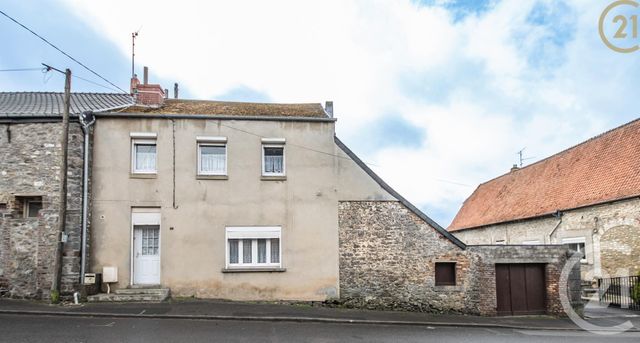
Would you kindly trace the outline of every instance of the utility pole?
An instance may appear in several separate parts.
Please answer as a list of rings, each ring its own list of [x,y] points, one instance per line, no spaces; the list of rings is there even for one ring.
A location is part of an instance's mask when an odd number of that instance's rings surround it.
[[[64,109],[62,118],[61,149],[61,156],[59,177],[60,181],[60,204],[58,216],[58,225],[56,238],[57,242],[55,261],[53,272],[53,277],[51,289],[51,299],[53,303],[59,301],[62,267],[62,257],[64,242],[66,239],[65,229],[67,200],[67,164],[69,124],[70,93],[71,83],[71,69],[65,69],[65,79]],[[62,71],[46,65],[47,70],[55,70],[62,73]]]

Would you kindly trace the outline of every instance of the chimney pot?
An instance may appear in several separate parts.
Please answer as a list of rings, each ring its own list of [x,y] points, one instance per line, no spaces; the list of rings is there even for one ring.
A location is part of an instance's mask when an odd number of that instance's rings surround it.
[[[328,117],[333,118],[334,114],[333,109],[333,101],[326,101],[325,104],[325,112],[330,116]]]
[[[511,167],[510,172],[512,172],[520,169],[517,164],[513,164],[512,169]]]
[[[144,66],[143,79],[143,84],[146,85],[148,84],[148,67],[146,66]]]
[[[169,91],[168,89],[164,89],[164,98],[167,99],[168,99],[169,95]]]
[[[179,88],[178,83],[174,83],[174,98],[177,99],[178,97]]]

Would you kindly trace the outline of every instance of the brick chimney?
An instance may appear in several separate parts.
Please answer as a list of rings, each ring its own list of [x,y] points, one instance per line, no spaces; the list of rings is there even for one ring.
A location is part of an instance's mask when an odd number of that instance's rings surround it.
[[[143,83],[141,85],[135,75],[132,80],[131,85],[132,89],[132,93],[135,96],[137,104],[149,106],[154,107],[159,107],[163,105],[165,97],[165,92],[162,87],[158,84],[148,84],[148,67],[144,67]],[[135,81],[135,88],[134,85],[134,79]]]
[[[512,172],[516,171],[520,169],[517,164],[513,164],[513,165],[510,170],[510,172]]]

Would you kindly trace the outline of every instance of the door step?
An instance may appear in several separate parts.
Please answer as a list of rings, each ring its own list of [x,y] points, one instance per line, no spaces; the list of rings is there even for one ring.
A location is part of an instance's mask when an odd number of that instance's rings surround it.
[[[105,293],[90,296],[86,297],[89,302],[161,302],[168,299],[170,295],[170,288],[127,288],[125,289],[118,289],[109,294]]]

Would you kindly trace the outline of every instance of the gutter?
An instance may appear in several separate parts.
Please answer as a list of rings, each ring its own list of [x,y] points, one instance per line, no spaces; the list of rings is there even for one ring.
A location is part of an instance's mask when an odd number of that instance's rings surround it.
[[[112,118],[135,119],[190,119],[213,120],[234,120],[257,121],[274,121],[297,122],[336,122],[337,118],[319,117],[297,117],[293,116],[289,117],[281,116],[252,116],[230,115],[206,114],[171,114],[141,113],[125,113],[127,112],[117,113],[110,112],[108,113],[98,113],[95,115],[99,118]]]

